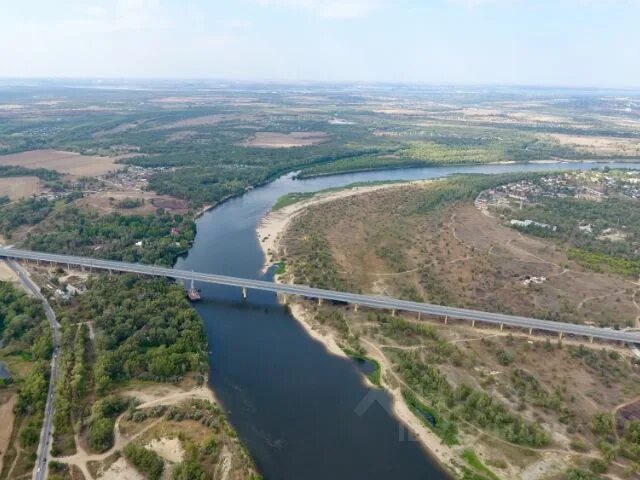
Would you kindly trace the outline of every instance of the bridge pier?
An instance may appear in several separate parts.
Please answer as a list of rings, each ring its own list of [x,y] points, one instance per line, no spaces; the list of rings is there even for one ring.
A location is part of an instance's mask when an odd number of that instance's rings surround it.
[[[503,331],[504,327],[504,324],[500,324],[500,331]]]
[[[354,312],[356,312],[357,314],[359,306],[358,304],[354,304]]]
[[[395,317],[396,313],[396,311],[397,310],[393,309],[391,311],[391,316]]]
[[[247,300],[247,291],[246,287],[243,287],[242,290],[242,296],[244,300]]]
[[[593,336],[590,336],[589,339],[589,343],[592,344],[593,342]]]
[[[322,298],[318,298],[317,300],[318,302],[318,306],[321,306],[322,304]]]
[[[560,344],[562,343],[563,336],[563,332],[559,332],[558,341],[559,345]]]
[[[421,312],[418,312],[418,318],[417,318],[419,322],[421,319]]]
[[[445,325],[449,324],[448,323],[448,316],[445,315],[444,322]]]
[[[529,336],[532,336],[533,328],[529,328]]]
[[[475,320],[470,321],[472,322],[471,325],[473,327],[475,327]]]

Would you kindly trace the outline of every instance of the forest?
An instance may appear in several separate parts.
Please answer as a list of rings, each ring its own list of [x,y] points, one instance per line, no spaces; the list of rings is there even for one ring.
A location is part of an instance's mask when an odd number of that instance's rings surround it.
[[[614,197],[610,197],[599,202],[570,198],[541,199],[533,205],[527,205],[520,210],[514,211],[511,216],[520,220],[529,219],[542,223],[555,226],[555,230],[531,226],[518,228],[530,234],[549,238],[568,248],[570,258],[596,271],[609,271],[631,277],[640,275],[640,259],[636,251],[640,243],[640,209],[636,200]],[[606,232],[621,232],[617,237],[609,237]]]
[[[14,439],[5,453],[1,476],[5,474],[12,460],[17,458],[17,471],[28,471],[34,464],[34,454],[39,438],[47,396],[50,371],[49,363],[53,350],[53,345],[50,327],[46,321],[42,305],[38,301],[19,290],[14,284],[2,281],[0,285],[0,335],[2,342],[0,349],[0,359],[16,367],[13,378],[0,382],[0,388],[17,389],[18,394],[15,409],[16,416],[14,420]]]
[[[26,236],[24,246],[33,250],[99,257],[114,260],[171,266],[178,255],[187,251],[195,236],[195,223],[186,217],[160,211],[155,215],[123,215],[116,213],[101,215],[96,212],[82,210],[74,206],[57,210],[47,217],[45,222]]]

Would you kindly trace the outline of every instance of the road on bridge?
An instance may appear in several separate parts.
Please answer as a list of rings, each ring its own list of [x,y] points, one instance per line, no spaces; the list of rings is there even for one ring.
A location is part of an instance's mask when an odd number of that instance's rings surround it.
[[[395,311],[399,310],[416,313],[486,323],[494,325],[515,327],[530,330],[538,330],[556,333],[560,335],[572,335],[604,340],[640,344],[640,333],[636,332],[544,320],[534,318],[437,305],[403,300],[383,296],[358,294],[320,289],[301,285],[287,284],[181,270],[155,266],[75,256],[63,255],[6,248],[0,248],[0,257],[50,262],[64,265],[109,271],[136,273],[140,274],[239,287],[245,292],[249,289],[268,291],[283,294],[288,294],[323,300],[337,301],[355,305]]]

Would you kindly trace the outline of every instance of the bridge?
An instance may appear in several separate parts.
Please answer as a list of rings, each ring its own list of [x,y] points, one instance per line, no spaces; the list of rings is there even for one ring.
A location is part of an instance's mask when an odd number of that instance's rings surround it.
[[[203,273],[141,264],[75,256],[54,254],[9,248],[0,248],[0,258],[48,262],[62,265],[86,268],[111,272],[122,272],[223,285],[241,288],[245,298],[249,289],[273,292],[277,294],[293,295],[316,299],[320,302],[324,300],[342,302],[358,306],[389,310],[394,314],[399,311],[470,321],[474,326],[476,322],[499,326],[502,330],[504,326],[526,329],[531,333],[535,330],[556,333],[561,339],[564,334],[595,339],[640,344],[640,332],[636,332],[552,321],[520,316],[509,315],[402,300],[389,297],[326,290],[302,285],[285,284],[213,274]]]

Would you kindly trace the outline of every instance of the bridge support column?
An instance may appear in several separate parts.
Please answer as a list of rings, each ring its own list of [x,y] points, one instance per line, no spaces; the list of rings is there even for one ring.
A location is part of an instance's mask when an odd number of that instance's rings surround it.
[[[359,306],[358,304],[354,304],[354,312],[358,312]]]
[[[419,322],[421,319],[421,312],[418,312],[418,318],[417,318]]]
[[[318,298],[317,300],[318,302],[318,306],[321,306],[322,304],[322,298]]]
[[[472,320],[472,324],[471,322],[472,327],[475,327],[475,320]]]
[[[287,305],[288,301],[287,294],[282,294],[282,301],[283,305]]]
[[[394,318],[396,314],[396,310],[394,309],[393,309],[391,311],[391,316],[394,316]]]
[[[562,343],[563,336],[563,332],[559,332],[558,343]]]
[[[533,328],[529,328],[529,334],[531,337],[533,330]]]
[[[445,316],[444,323],[446,326],[448,323],[448,316]]]
[[[246,287],[243,287],[242,290],[242,296],[245,301],[247,298],[247,291]]]
[[[503,331],[504,327],[504,324],[500,324],[500,331]]]
[[[593,342],[593,336],[590,336],[589,339],[589,343],[592,344]]]

